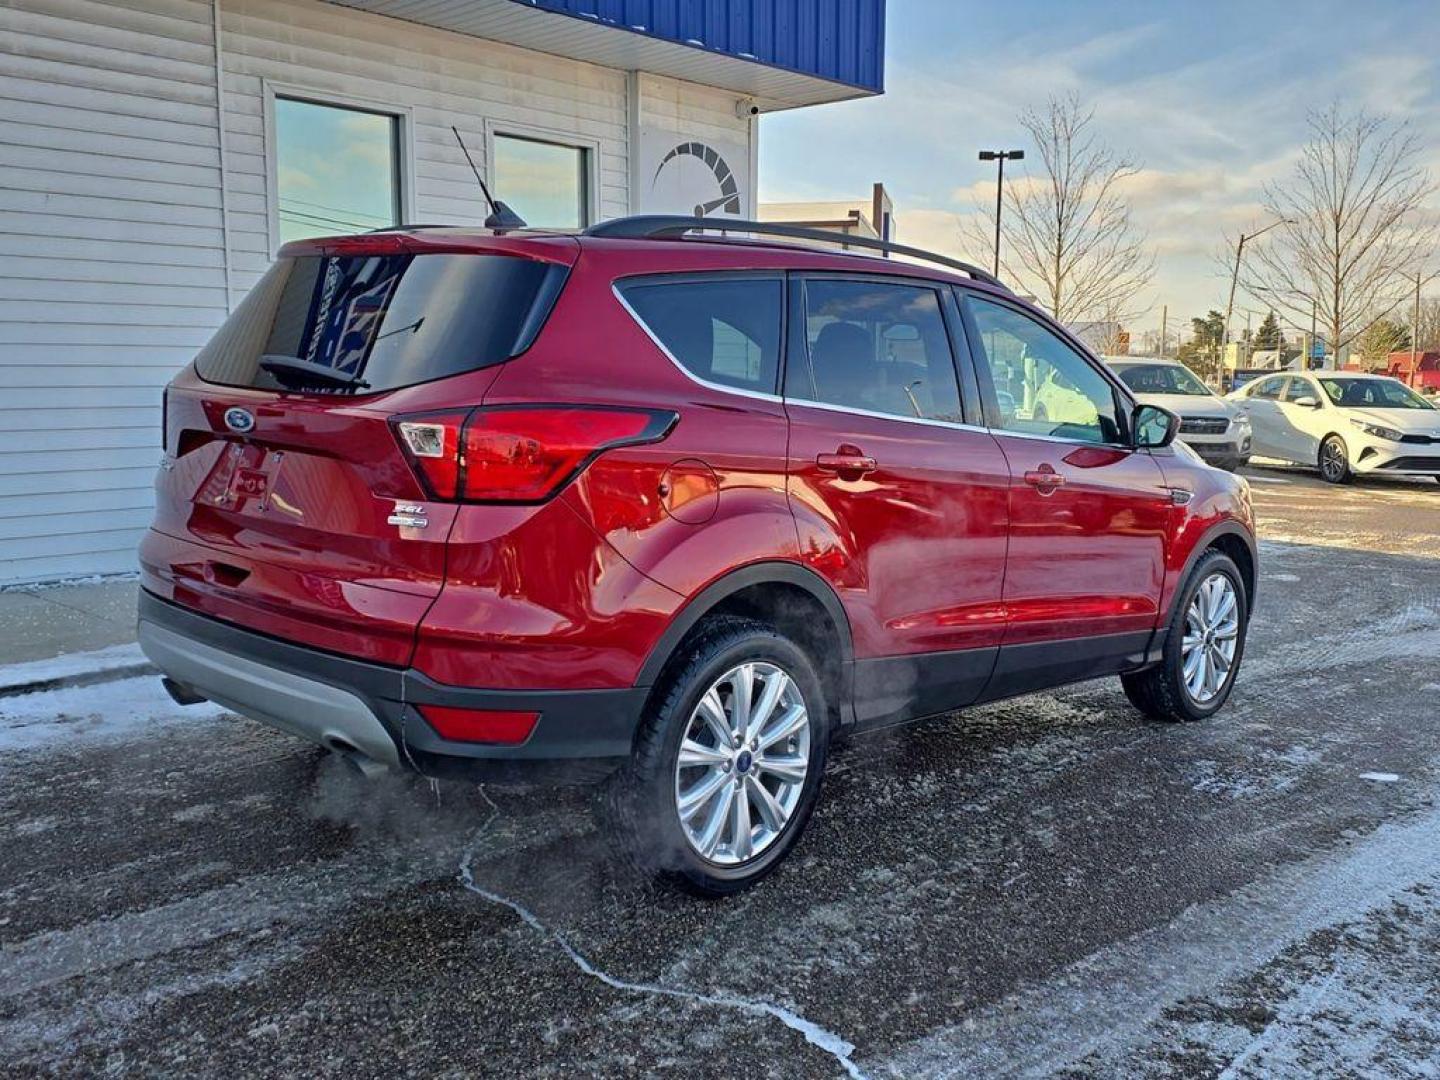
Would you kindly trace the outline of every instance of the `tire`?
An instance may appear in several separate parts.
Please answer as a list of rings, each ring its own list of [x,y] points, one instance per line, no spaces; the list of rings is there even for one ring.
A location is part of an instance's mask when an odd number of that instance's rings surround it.
[[[1229,557],[1213,548],[1199,560],[1176,598],[1160,665],[1120,676],[1126,696],[1134,706],[1152,720],[1175,723],[1199,721],[1211,717],[1223,707],[1232,690],[1242,662],[1249,621],[1248,603],[1239,569]],[[1187,662],[1194,653],[1187,654],[1185,641],[1196,636],[1193,610],[1202,589],[1219,576],[1233,601],[1233,649],[1222,679],[1212,690],[1208,682],[1202,683],[1200,695],[1192,689],[1192,679],[1187,679]],[[1215,617],[1213,627],[1223,631],[1208,638],[1223,657],[1229,617]],[[1202,662],[1213,664],[1212,653],[1203,645]],[[1202,622],[1204,601],[1199,601]]]
[[[1348,459],[1348,450],[1342,438],[1337,435],[1330,435],[1321,444],[1317,462],[1322,478],[1332,484],[1347,484],[1354,476]]]
[[[814,661],[795,643],[761,621],[723,615],[706,621],[665,669],[641,721],[631,762],[606,783],[600,798],[601,825],[622,861],[644,876],[661,878],[699,895],[724,897],[755,885],[782,861],[802,834],[817,800],[829,745],[829,704]],[[743,665],[750,665],[752,713],[763,722],[742,745],[721,744],[720,726],[702,705],[713,692],[725,730],[731,732]],[[780,696],[766,718],[757,716],[776,672],[785,675]],[[805,761],[803,776],[787,783],[766,767],[767,760],[793,777],[799,760]],[[793,733],[772,743],[768,755],[762,739],[788,727]],[[682,821],[681,794],[696,795],[687,819]],[[683,766],[679,763],[682,741],[691,760],[704,762]],[[710,784],[718,784],[708,797],[699,799]]]

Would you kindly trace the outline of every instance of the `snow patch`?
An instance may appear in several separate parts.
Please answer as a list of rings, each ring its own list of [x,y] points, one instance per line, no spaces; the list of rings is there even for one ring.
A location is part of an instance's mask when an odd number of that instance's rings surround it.
[[[73,687],[0,698],[0,753],[67,748],[77,744],[138,738],[169,724],[214,722],[228,713],[210,702],[184,708],[171,701],[155,676],[144,676],[81,687]]]
[[[1370,781],[1381,783],[1393,783],[1397,782],[1402,778],[1397,774],[1386,772],[1366,772],[1359,775],[1360,779]]]
[[[96,674],[110,670],[149,663],[138,644],[131,643],[87,652],[70,653],[47,659],[0,666],[0,692],[8,688],[57,679]]]

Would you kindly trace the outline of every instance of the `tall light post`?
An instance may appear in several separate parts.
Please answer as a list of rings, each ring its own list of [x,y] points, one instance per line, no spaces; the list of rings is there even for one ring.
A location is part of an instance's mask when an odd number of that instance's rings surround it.
[[[1293,224],[1294,220],[1281,218],[1249,235],[1241,233],[1237,243],[1235,260],[1225,315],[1222,346],[1229,342],[1230,324],[1233,309],[1233,305],[1244,249],[1246,243],[1283,224]]]
[[[1003,181],[1004,165],[1006,160],[1024,160],[1024,150],[981,150],[978,156],[981,162],[997,161],[997,186],[994,254],[994,274],[998,279],[1000,272],[1001,216],[1003,205]]]

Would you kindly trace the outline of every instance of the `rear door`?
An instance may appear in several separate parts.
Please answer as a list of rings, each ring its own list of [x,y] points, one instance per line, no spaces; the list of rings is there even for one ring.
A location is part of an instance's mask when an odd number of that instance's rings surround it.
[[[1284,374],[1268,376],[1256,382],[1246,392],[1242,407],[1252,423],[1254,451],[1257,455],[1287,459],[1289,455],[1283,430],[1284,420],[1278,406],[1278,400],[1289,378]]]
[[[1098,364],[1020,307],[967,292],[965,303],[973,351],[992,430],[1007,459],[1010,472],[1010,539],[1005,577],[1004,600],[1008,622],[996,680],[1033,678],[1036,686],[1080,677],[1098,661],[1110,661],[1144,645],[1155,625],[1164,578],[1166,537],[1174,508],[1162,472],[1150,454],[1129,447],[1123,398]],[[1064,411],[1052,407],[1059,397],[1050,387],[1064,390]],[[1027,687],[1013,682],[1003,688],[1011,693]]]
[[[987,681],[1003,629],[1002,589],[1005,551],[1008,469],[996,443],[979,425],[977,394],[961,392],[951,337],[962,330],[949,289],[922,282],[852,276],[792,276],[785,405],[790,419],[788,488],[799,531],[801,558],[835,586],[850,616],[856,653],[855,700],[861,722],[923,714],[967,704]]]
[[[157,481],[157,516],[141,551],[146,588],[196,609],[285,638],[390,663],[408,660],[415,627],[444,582],[445,544],[456,506],[427,496],[401,451],[391,419],[441,400],[461,410],[480,403],[501,362],[523,345],[537,307],[549,304],[566,267],[507,254],[415,253],[390,238],[339,255],[317,251],[281,257],[167,393],[165,451]]]

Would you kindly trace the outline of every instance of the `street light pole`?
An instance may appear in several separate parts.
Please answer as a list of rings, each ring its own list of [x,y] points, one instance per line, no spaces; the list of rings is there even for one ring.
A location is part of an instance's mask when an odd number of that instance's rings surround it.
[[[994,274],[998,279],[1000,272],[1001,218],[1003,206],[1003,182],[1004,164],[1006,160],[1024,160],[1024,150],[981,150],[978,155],[980,162],[997,160],[997,184],[994,253]]]
[[[1245,244],[1274,228],[1280,225],[1293,223],[1292,219],[1279,219],[1249,235],[1241,233],[1237,243],[1235,260],[1226,308],[1223,335],[1224,343],[1229,343],[1230,323],[1233,310],[1233,305]]]

